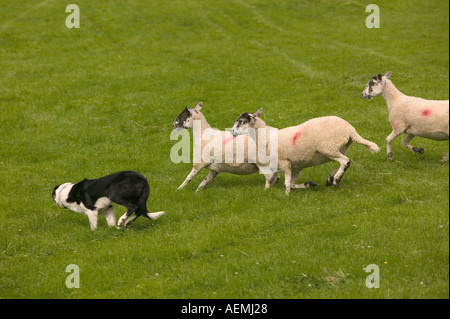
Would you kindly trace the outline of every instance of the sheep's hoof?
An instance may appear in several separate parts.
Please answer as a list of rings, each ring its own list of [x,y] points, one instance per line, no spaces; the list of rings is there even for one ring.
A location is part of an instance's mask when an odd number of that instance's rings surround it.
[[[330,175],[327,180],[326,182],[326,186],[331,186],[333,184],[334,176]]]
[[[276,172],[269,181],[270,186],[268,187],[275,185],[280,179],[280,177]]]
[[[318,185],[313,181],[308,181],[310,182],[305,182],[304,185],[306,187],[314,187]]]
[[[387,159],[391,161],[393,160],[393,154],[394,153],[390,152],[387,154]]]
[[[335,187],[339,187],[340,183],[340,179],[335,179],[333,183],[334,188]]]
[[[413,152],[421,154],[424,154],[424,149],[422,148],[414,147],[412,148]]]

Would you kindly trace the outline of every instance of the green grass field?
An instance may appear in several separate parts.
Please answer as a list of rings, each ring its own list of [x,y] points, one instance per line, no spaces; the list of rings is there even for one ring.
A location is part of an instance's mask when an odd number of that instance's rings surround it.
[[[365,7],[372,1],[274,1],[236,0],[219,2],[203,1],[76,1],[80,9],[80,29],[65,28],[67,2],[52,0],[0,2],[0,298],[449,298],[449,165],[437,162],[448,151],[449,143],[416,138],[411,144],[425,148],[425,155],[414,154],[401,145],[401,137],[393,142],[394,162],[387,161],[385,139],[391,130],[386,104],[382,96],[366,102],[360,95],[370,77],[391,70],[393,83],[404,93],[430,99],[449,99],[449,3],[445,1],[376,1],[380,9],[380,29],[367,29]],[[193,107],[203,100],[203,113],[214,128],[230,128],[239,114],[264,107],[263,119],[271,126],[281,128],[302,123],[310,118],[335,114],[349,121],[361,135],[382,147],[377,155],[356,144],[347,152],[353,163],[337,189],[324,186],[336,162],[304,170],[299,181],[317,181],[317,188],[293,191],[286,198],[282,182],[265,192],[263,175],[240,176],[221,174],[200,193],[193,192],[207,172],[202,172],[184,190],[176,191],[191,169],[191,164],[175,164],[170,161],[172,123],[185,106]],[[121,170],[137,170],[148,178],[152,190],[148,203],[149,211],[167,211],[159,220],[138,219],[129,230],[109,228],[101,215],[97,231],[91,232],[87,217],[57,207],[50,196],[55,185],[103,176]],[[371,263],[380,266],[380,288],[367,289],[365,267]],[[65,268],[72,263],[80,268],[80,288],[67,289]],[[125,212],[125,207],[116,206],[116,218]]]

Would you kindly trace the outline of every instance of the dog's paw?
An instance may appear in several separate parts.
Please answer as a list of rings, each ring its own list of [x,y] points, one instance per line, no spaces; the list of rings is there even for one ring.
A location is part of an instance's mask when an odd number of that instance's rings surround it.
[[[120,228],[124,222],[126,218],[126,216],[122,216],[121,219],[120,217],[117,223],[117,227]]]

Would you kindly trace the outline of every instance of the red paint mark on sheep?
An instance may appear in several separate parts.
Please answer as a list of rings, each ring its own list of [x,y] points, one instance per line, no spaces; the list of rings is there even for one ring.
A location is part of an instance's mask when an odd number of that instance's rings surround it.
[[[301,136],[302,132],[301,130],[297,132],[296,132],[294,136],[293,137],[292,141],[292,145],[295,145],[297,139]]]
[[[232,140],[233,140],[237,137],[233,136],[231,136],[229,137],[224,140],[223,139],[223,144],[225,144]]]
[[[426,110],[422,111],[421,115],[422,113],[422,116],[426,117],[424,116],[428,116],[433,112],[429,109],[424,109]]]

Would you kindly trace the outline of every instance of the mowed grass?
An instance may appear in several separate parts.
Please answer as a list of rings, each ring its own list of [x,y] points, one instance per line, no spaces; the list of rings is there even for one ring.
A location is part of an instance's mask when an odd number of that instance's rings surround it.
[[[384,99],[361,100],[361,92],[370,77],[393,70],[392,81],[403,93],[431,99],[448,99],[449,69],[448,1],[380,1],[381,28],[368,30],[365,25],[367,1],[199,1],[77,1],[81,14],[81,29],[66,29],[65,3],[58,1],[0,1],[0,298],[449,298],[449,165],[437,162],[448,151],[449,143],[416,138],[411,144],[425,148],[425,155],[414,154],[401,146],[401,138],[393,142],[394,162],[387,162],[385,140],[391,129]],[[299,181],[317,181],[317,188],[292,191],[289,197],[284,196],[283,178],[272,190],[264,191],[263,175],[240,176],[221,174],[200,193],[193,192],[207,172],[202,172],[184,190],[176,191],[191,169],[191,164],[173,164],[168,154],[176,141],[170,141],[171,124],[185,106],[193,107],[200,101],[204,102],[203,113],[213,128],[229,128],[240,113],[264,107],[263,120],[280,129],[323,115],[338,115],[352,123],[361,135],[382,147],[377,155],[356,144],[347,152],[353,163],[338,188],[325,187],[326,176],[337,167],[336,162],[304,170]],[[109,228],[101,215],[98,230],[91,232],[87,217],[57,207],[50,196],[54,186],[68,181],[75,182],[129,169],[139,171],[148,178],[152,190],[148,203],[149,211],[167,211],[159,220],[138,219],[129,230]],[[365,266],[376,263],[380,270],[380,289],[367,289]],[[80,268],[80,288],[67,289],[65,268],[72,263]],[[116,218],[126,210],[116,205]]]

